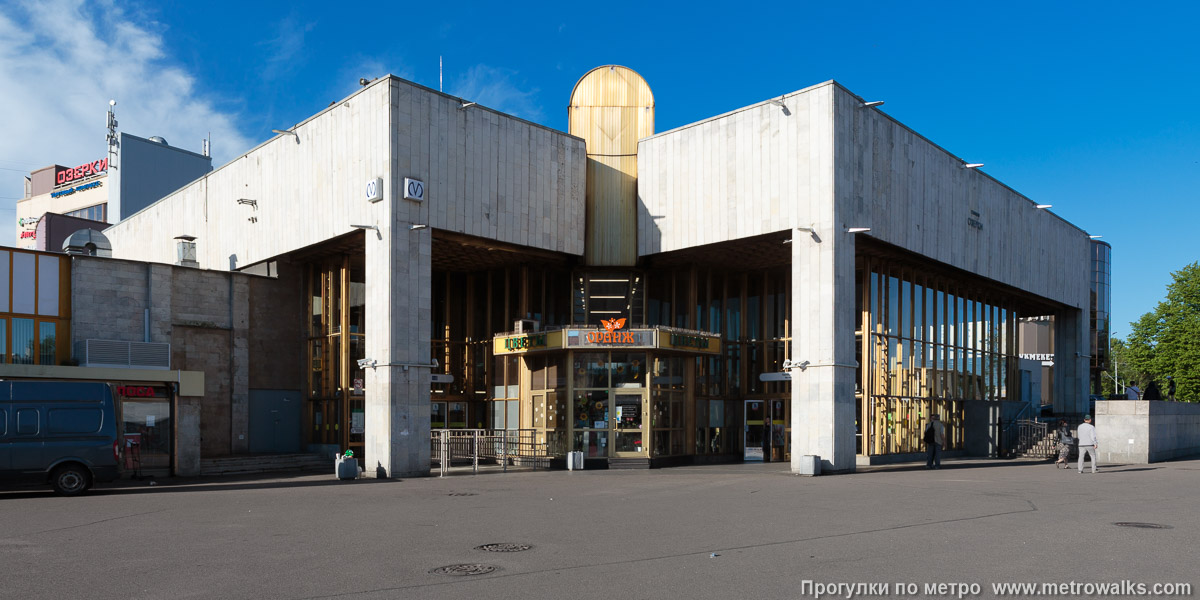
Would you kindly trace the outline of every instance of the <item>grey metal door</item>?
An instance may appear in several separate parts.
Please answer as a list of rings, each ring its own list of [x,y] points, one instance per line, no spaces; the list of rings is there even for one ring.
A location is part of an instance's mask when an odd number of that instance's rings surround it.
[[[301,397],[298,390],[250,390],[249,399],[249,449],[251,453],[298,453],[301,448]]]

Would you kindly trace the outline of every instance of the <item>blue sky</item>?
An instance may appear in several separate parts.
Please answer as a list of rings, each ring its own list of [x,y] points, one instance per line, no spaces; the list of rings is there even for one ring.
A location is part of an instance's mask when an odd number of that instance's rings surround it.
[[[558,129],[566,129],[566,101],[575,82],[593,66],[619,63],[641,72],[654,92],[659,132],[834,78],[862,97],[887,101],[883,110],[957,156],[987,165],[982,170],[1114,246],[1113,329],[1119,334],[1164,296],[1170,273],[1200,258],[1194,227],[1200,219],[1200,113],[1194,105],[1200,92],[1200,9],[1196,3],[1016,2],[692,3],[407,3],[101,2],[0,0],[0,224],[0,245],[12,245],[14,208],[24,173],[51,164],[77,165],[104,156],[104,116],[109,98],[115,98],[121,129],[139,136],[161,135],[179,147],[199,152],[201,139],[212,134],[215,163],[224,162],[357,89],[358,79],[391,73],[437,89],[442,56],[445,91]]]

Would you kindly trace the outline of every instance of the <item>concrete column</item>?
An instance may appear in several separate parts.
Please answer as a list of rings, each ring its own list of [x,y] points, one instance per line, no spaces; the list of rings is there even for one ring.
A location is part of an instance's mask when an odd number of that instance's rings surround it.
[[[201,453],[201,404],[203,397],[181,397],[176,398],[175,431],[175,447],[176,451],[174,471],[174,475],[187,477],[200,475]]]
[[[430,364],[431,270],[431,229],[410,229],[419,218],[417,205],[399,198],[387,217],[378,223],[379,231],[365,230],[367,296],[366,357],[377,361],[377,367],[366,371],[364,472],[370,476],[383,477],[427,476],[430,471],[430,368]]]
[[[245,276],[229,274],[230,314],[230,343],[229,354],[231,362],[230,400],[231,454],[245,454],[249,452],[248,426],[249,422],[249,342],[248,338],[249,316],[249,283]]]
[[[1054,408],[1055,414],[1083,414],[1089,410],[1088,393],[1090,362],[1090,338],[1087,311],[1078,309],[1067,309],[1055,314]]]
[[[856,464],[856,413],[854,393],[857,370],[854,347],[855,299],[854,237],[838,228],[817,225],[815,236],[807,231],[793,230],[792,255],[792,361],[809,362],[805,369],[791,369],[792,471],[799,472],[801,455],[820,456],[822,472],[853,472]]]

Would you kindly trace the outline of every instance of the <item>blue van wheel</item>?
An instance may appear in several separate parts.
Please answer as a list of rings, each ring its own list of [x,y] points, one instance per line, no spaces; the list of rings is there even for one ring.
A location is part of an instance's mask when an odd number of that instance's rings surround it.
[[[81,494],[91,486],[91,475],[87,468],[80,465],[65,465],[58,468],[52,474],[51,482],[56,493],[66,496],[73,496]]]

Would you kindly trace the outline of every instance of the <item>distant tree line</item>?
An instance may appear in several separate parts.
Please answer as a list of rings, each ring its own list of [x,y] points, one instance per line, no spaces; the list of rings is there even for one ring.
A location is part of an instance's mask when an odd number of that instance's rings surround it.
[[[1160,391],[1162,399],[1168,398],[1170,376],[1176,384],[1175,400],[1200,402],[1200,262],[1193,263],[1172,274],[1173,281],[1167,287],[1166,298],[1158,303],[1154,310],[1143,315],[1131,325],[1132,330],[1124,340],[1114,337],[1111,341],[1111,363],[1109,369],[1120,383],[1126,385],[1136,384],[1145,392],[1153,386]],[[1114,390],[1112,377],[1105,377],[1105,391]]]

